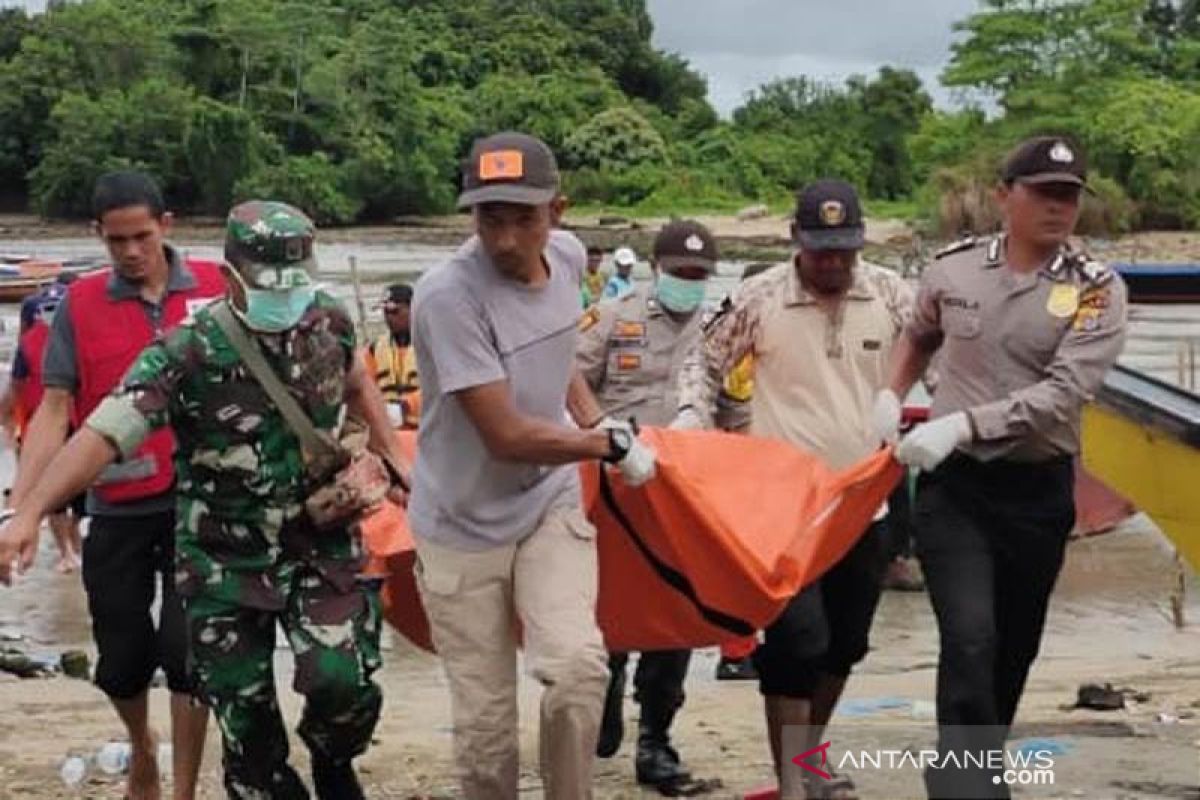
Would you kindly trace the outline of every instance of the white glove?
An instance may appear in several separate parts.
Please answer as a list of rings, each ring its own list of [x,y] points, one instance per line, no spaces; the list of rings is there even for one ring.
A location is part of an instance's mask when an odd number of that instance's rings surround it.
[[[971,424],[966,412],[956,412],[921,425],[901,440],[895,454],[896,459],[907,466],[915,466],[924,471],[931,471],[950,455],[959,445],[967,443],[972,439]]]
[[[898,437],[902,411],[900,400],[891,389],[884,389],[877,394],[872,413],[872,432],[877,441],[889,444],[894,444]]]
[[[702,430],[705,426],[701,416],[693,409],[688,407],[681,410],[670,424],[668,429],[677,430]]]
[[[606,416],[593,427],[600,430],[618,429],[627,431],[630,435],[632,444],[623,458],[614,465],[621,473],[626,484],[632,487],[637,487],[652,479],[656,473],[656,452],[638,438],[632,422]]]
[[[390,422],[392,423],[393,427],[403,427],[405,420],[405,415],[403,406],[399,403],[390,403],[386,403],[386,408]]]
[[[656,454],[654,450],[639,439],[634,439],[632,445],[627,453],[616,465],[620,472],[625,483],[632,487],[638,487],[655,477],[656,471]]]

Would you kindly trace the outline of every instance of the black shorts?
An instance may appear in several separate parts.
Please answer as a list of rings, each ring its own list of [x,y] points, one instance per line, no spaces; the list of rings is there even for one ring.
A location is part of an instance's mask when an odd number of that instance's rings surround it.
[[[182,606],[174,586],[174,511],[167,511],[132,517],[93,515],[88,535],[84,540],[82,572],[95,639],[99,654],[94,682],[111,698],[130,699],[145,691],[158,667],[163,667],[171,692],[190,693],[194,687],[188,671],[187,629]],[[162,596],[158,621],[152,619],[151,608],[160,585]]]
[[[65,505],[51,512],[57,514],[69,511],[76,519],[81,519],[87,515],[86,510],[86,492],[78,494],[74,497]]]
[[[888,560],[889,541],[886,523],[877,521],[866,531],[851,551],[826,574],[796,595],[776,620],[765,629],[763,642],[753,655],[760,680],[760,691],[764,695],[807,699],[811,697],[821,674],[844,677],[868,652],[870,628],[881,592],[882,582]]]

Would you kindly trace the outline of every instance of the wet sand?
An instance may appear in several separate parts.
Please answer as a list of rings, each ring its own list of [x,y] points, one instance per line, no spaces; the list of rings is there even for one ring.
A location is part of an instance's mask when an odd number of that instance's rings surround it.
[[[1173,720],[1200,714],[1200,600],[1194,580],[1187,607],[1190,626],[1178,632],[1169,621],[1170,556],[1145,518],[1135,518],[1116,532],[1074,542],[1053,603],[1042,654],[1032,674],[1014,736],[1050,739],[1069,752],[1056,759],[1054,787],[1022,787],[1017,797],[1200,798],[1200,724],[1196,718]],[[924,594],[886,593],[873,629],[873,649],[854,676],[828,736],[838,748],[928,746],[933,732],[932,711],[937,646],[932,614]],[[121,734],[121,727],[99,691],[85,682],[63,678],[22,680],[0,675],[0,706],[7,711],[0,733],[0,798],[120,798],[119,778],[93,778],[75,795],[60,783],[57,771],[67,753],[92,751]],[[360,761],[371,798],[454,797],[448,700],[438,661],[397,638],[378,677],[387,701],[374,748]],[[679,749],[698,776],[720,778],[726,787],[711,796],[732,798],[767,781],[770,771],[755,683],[716,682],[713,677],[717,654],[709,649],[695,655],[687,687],[689,699],[674,728]],[[79,645],[91,651],[79,576],[54,574],[48,548],[34,571],[14,589],[0,593],[0,630],[19,629],[48,651]],[[627,739],[616,758],[598,764],[595,787],[600,798],[651,797],[633,782],[632,742],[638,708],[631,700],[626,704]],[[1080,683],[1097,681],[1151,693],[1150,701],[1122,712],[1065,711]],[[523,679],[521,713],[523,795],[540,796],[536,762],[537,688]],[[852,771],[864,798],[921,797],[918,773]],[[210,732],[201,797],[219,799],[219,742],[215,730]],[[299,699],[289,690],[290,654],[282,649],[276,655],[284,712],[291,725],[298,719]],[[153,694],[153,716],[160,732],[167,730],[166,694],[160,689]],[[294,761],[307,760],[302,744],[293,736]],[[1160,712],[1170,715],[1167,723],[1155,721]]]

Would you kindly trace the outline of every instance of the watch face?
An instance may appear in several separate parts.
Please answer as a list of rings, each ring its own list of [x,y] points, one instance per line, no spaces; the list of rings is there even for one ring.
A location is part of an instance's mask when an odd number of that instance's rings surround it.
[[[611,434],[612,440],[616,446],[623,450],[627,451],[631,447],[633,439],[631,434],[628,430],[622,429],[612,429]]]

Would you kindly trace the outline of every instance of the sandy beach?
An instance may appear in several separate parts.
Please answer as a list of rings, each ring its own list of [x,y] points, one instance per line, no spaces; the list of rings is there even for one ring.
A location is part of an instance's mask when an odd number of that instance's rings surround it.
[[[1115,532],[1074,542],[1053,603],[1042,654],[1032,674],[1013,738],[1055,748],[1054,786],[1016,787],[1017,798],[1200,798],[1200,604],[1193,580],[1187,609],[1190,626],[1175,630],[1167,607],[1172,562],[1154,527],[1137,517]],[[937,639],[926,595],[887,592],[874,625],[871,652],[856,673],[829,733],[833,755],[844,749],[922,747],[931,743]],[[100,692],[86,682],[62,677],[23,680],[0,674],[0,706],[7,711],[0,733],[0,799],[121,798],[121,779],[93,774],[73,793],[59,780],[58,769],[66,755],[92,753],[107,741],[120,738],[121,728]],[[396,637],[379,677],[387,702],[373,748],[360,762],[370,798],[450,798],[456,795],[451,763],[448,697],[437,660]],[[695,654],[687,688],[689,697],[675,727],[678,747],[697,775],[723,781],[712,797],[733,798],[768,781],[770,770],[755,683],[715,682],[716,652],[709,649]],[[77,646],[90,651],[87,616],[78,576],[55,574],[48,549],[36,569],[14,589],[0,593],[0,631],[27,636],[26,646],[50,653]],[[1148,700],[1121,711],[1064,710],[1084,682],[1105,682],[1149,694]],[[652,797],[634,783],[630,734],[616,758],[598,763],[596,786],[599,798]],[[524,680],[521,710],[523,796],[541,796],[536,760],[537,688]],[[863,770],[852,772],[864,798],[923,797],[918,772]],[[285,715],[293,725],[299,713],[298,697],[290,691],[291,661],[289,651],[279,650],[276,666]],[[202,797],[220,799],[219,741],[214,729],[209,736]],[[165,692],[154,692],[153,712],[159,731],[167,730]],[[630,699],[626,706],[627,731],[636,728],[637,707]],[[305,763],[304,746],[293,739],[293,759]]]

